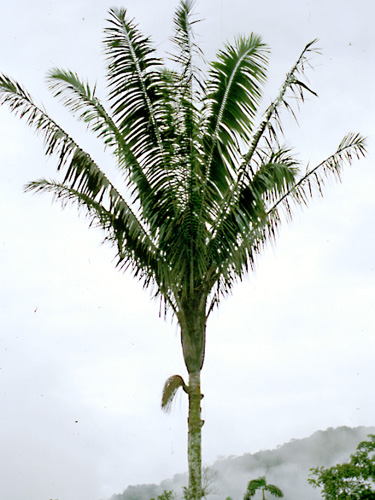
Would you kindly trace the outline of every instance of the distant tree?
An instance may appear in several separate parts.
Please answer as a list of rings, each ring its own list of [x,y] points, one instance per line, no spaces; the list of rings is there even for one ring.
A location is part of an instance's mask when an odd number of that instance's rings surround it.
[[[218,472],[214,470],[207,466],[203,466],[202,471],[202,497],[206,498],[208,494],[216,493],[213,485],[218,477]],[[188,488],[184,487],[183,490],[183,496],[184,500],[189,500],[189,493]]]
[[[315,166],[305,168],[284,143],[281,111],[294,113],[292,103],[303,101],[306,94],[315,95],[303,76],[315,47],[313,41],[306,46],[287,75],[275,100],[270,103],[263,115],[257,118],[266,74],[269,50],[258,35],[241,36],[223,48],[204,73],[201,52],[194,41],[192,0],[184,0],[179,3],[174,20],[172,67],[167,67],[148,37],[144,36],[124,9],[111,9],[105,34],[105,49],[108,63],[109,111],[96,95],[96,89],[71,71],[55,69],[48,75],[48,84],[54,94],[104,142],[104,147],[110,149],[124,178],[124,185],[114,185],[106,171],[34,101],[22,86],[7,76],[0,76],[0,104],[6,104],[43,137],[47,155],[57,155],[57,170],[64,172],[61,180],[40,179],[29,184],[26,190],[49,193],[64,205],[74,204],[86,212],[94,226],[100,226],[116,250],[118,268],[130,271],[157,295],[178,321],[183,354],[188,376],[187,384],[180,375],[170,377],[165,384],[162,405],[167,410],[178,388],[184,389],[189,401],[188,438],[189,499],[199,500],[203,496],[201,448],[201,372],[205,357],[207,319],[212,311],[253,266],[257,255],[268,241],[274,239],[281,221],[293,218],[294,206],[307,205],[314,194],[321,194],[326,178],[340,178],[342,167],[365,154],[365,139],[356,133],[350,133],[343,138],[335,152]]]
[[[326,500],[375,500],[375,434],[369,434],[369,439],[360,443],[357,447],[357,451],[351,455],[349,462],[338,464],[329,468],[319,467],[310,469],[311,473],[308,482],[314,487],[318,487],[322,488],[322,497]]]
[[[284,496],[281,490],[276,486],[272,484],[267,484],[266,478],[263,476],[251,481],[248,484],[246,492],[244,496],[244,500],[251,500],[259,489],[262,493],[262,500],[265,500],[265,492],[267,492],[271,495],[277,498],[281,498]]]
[[[159,495],[158,495],[156,500],[174,500],[176,499],[176,495],[173,490],[165,490]],[[155,498],[151,498],[150,500],[155,500]]]

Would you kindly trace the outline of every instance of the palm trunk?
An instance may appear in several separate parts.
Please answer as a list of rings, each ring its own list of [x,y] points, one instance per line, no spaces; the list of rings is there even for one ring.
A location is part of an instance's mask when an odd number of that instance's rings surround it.
[[[200,389],[200,372],[189,373],[189,405],[188,428],[188,459],[189,475],[188,500],[200,500],[202,497],[202,474],[201,451],[201,430],[202,426],[201,413],[201,401],[202,397]]]

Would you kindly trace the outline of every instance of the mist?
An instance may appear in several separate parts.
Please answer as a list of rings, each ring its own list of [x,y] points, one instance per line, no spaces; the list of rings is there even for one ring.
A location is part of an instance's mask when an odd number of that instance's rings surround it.
[[[316,432],[308,438],[300,439],[295,439],[272,450],[263,450],[252,454],[248,453],[238,457],[222,457],[205,469],[206,486],[208,490],[207,500],[225,500],[228,496],[235,500],[242,500],[248,484],[250,480],[265,476],[268,484],[273,484],[281,489],[286,500],[317,500],[322,497],[319,489],[315,489],[307,482],[310,468],[323,466],[328,467],[347,461],[359,443],[367,438],[368,434],[374,433],[375,427],[359,427],[355,428],[339,427]],[[177,474],[172,479],[164,481],[157,485],[131,485],[121,494],[114,494],[110,500],[149,500],[159,495],[165,490],[173,490],[180,499],[183,493],[182,489],[187,483],[187,474]],[[257,500],[261,498],[260,491],[253,497]]]

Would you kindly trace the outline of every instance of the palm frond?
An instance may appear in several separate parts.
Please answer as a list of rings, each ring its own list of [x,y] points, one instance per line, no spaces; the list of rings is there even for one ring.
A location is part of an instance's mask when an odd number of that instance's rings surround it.
[[[261,477],[253,480],[252,480],[248,483],[247,490],[247,496],[250,497],[254,496],[257,490],[266,486],[266,480],[264,476]]]
[[[161,407],[166,413],[170,412],[174,398],[177,392],[180,387],[186,392],[188,392],[188,389],[182,377],[178,375],[174,375],[169,377],[165,383],[163,390],[162,397]]]
[[[264,497],[264,491],[268,491],[272,496],[279,498],[283,498],[283,494],[281,490],[276,486],[272,484],[267,484],[266,478],[263,476],[249,482],[246,493],[245,492],[244,500],[250,500],[260,488],[263,492],[263,499]]]
[[[157,257],[155,244],[147,232],[118,191],[88,154],[81,149],[66,132],[57,125],[46,113],[36,106],[27,92],[17,83],[5,76],[0,76],[0,98],[2,103],[8,104],[12,111],[24,118],[30,126],[43,135],[47,155],[57,154],[58,160],[58,170],[64,169],[65,176],[61,184],[45,181],[30,183],[27,189],[39,191],[46,190],[50,192],[54,191],[56,196],[61,199],[78,201],[81,205],[85,204],[91,211],[96,210],[97,220],[102,221],[103,229],[112,229],[112,234],[118,242],[119,263],[126,268],[133,256],[140,266],[143,273],[149,264],[151,273],[160,287],[167,281],[157,270],[155,263],[150,264]],[[135,246],[139,244],[138,255]]]
[[[217,61],[212,63],[204,103],[208,117],[207,135],[204,140],[207,154],[206,167],[206,179],[212,179],[215,184],[223,187],[227,185],[225,178],[230,177],[230,166],[234,159],[238,160],[239,140],[249,140],[253,120],[261,97],[261,88],[265,80],[265,66],[267,59],[268,49],[258,36],[253,34],[247,38],[241,37],[237,39],[234,45],[227,45],[224,50],[219,52]]]
[[[264,489],[267,491],[273,496],[277,498],[283,498],[284,496],[284,495],[280,488],[272,484],[267,484]]]
[[[351,165],[354,158],[358,159],[365,156],[366,152],[366,139],[357,133],[348,133],[340,143],[335,153],[320,163],[315,167],[309,170],[268,209],[267,214],[271,219],[275,217],[276,221],[280,219],[278,212],[282,206],[289,217],[292,218],[291,202],[298,205],[307,205],[309,199],[313,197],[316,191],[323,197],[323,189],[327,180],[332,179],[341,180],[341,173],[345,164]]]
[[[172,40],[177,48],[177,53],[172,56],[172,60],[177,66],[179,71],[163,71],[160,76],[164,84],[162,88],[163,96],[163,102],[160,107],[166,117],[162,122],[168,124],[168,128],[162,131],[167,143],[165,150],[170,170],[173,174],[173,179],[169,180],[168,188],[172,186],[177,196],[176,202],[178,209],[170,219],[170,223],[159,226],[160,244],[168,255],[172,266],[176,272],[175,281],[186,285],[181,287],[182,295],[189,294],[196,286],[203,274],[205,266],[203,229],[204,225],[199,217],[201,200],[203,153],[199,142],[200,130],[199,111],[196,106],[196,97],[195,84],[199,79],[199,71],[194,62],[194,57],[201,54],[194,41],[193,24],[199,21],[192,20],[193,1],[181,1],[174,18],[175,30]]]
[[[286,76],[276,99],[271,103],[267,109],[263,120],[258,128],[254,133],[250,148],[244,158],[242,166],[239,172],[239,180],[242,176],[248,170],[252,171],[251,162],[256,152],[261,139],[264,138],[267,130],[271,141],[278,140],[278,130],[282,132],[282,127],[280,113],[280,108],[284,107],[295,116],[292,106],[289,103],[287,92],[290,91],[292,98],[297,100],[304,101],[306,92],[316,96],[318,95],[303,80],[306,66],[310,64],[309,59],[311,53],[317,53],[320,51],[315,46],[317,40],[315,39],[306,45],[297,60],[295,64]]]
[[[212,228],[209,246],[211,247],[209,253],[214,262],[221,261],[220,269],[225,272],[220,283],[225,285],[224,289],[228,290],[236,273],[239,272],[239,279],[248,269],[248,264],[252,265],[255,254],[259,252],[262,246],[261,242],[266,234],[275,235],[276,224],[268,225],[268,210],[271,205],[286,194],[296,184],[299,164],[289,150],[279,145],[276,128],[281,129],[279,109],[283,106],[293,113],[287,98],[287,91],[303,100],[305,91],[315,94],[306,84],[302,78],[310,53],[317,51],[314,40],[306,46],[286,78],[277,97],[267,109],[264,120],[254,134],[250,148],[236,174],[236,178],[228,187],[226,195],[219,201]],[[263,138],[263,147],[259,144]],[[268,131],[270,135],[264,135]],[[267,225],[269,230],[265,232]]]
[[[106,192],[116,191],[114,187],[92,159],[89,154],[82,150],[74,140],[46,114],[43,110],[36,106],[29,94],[18,83],[3,75],[0,78],[0,102],[8,105],[10,109],[22,118],[26,120],[27,124],[35,129],[37,133],[42,134],[45,146],[45,152],[47,156],[55,154],[58,158],[57,170],[66,169],[64,182],[70,183],[70,187],[79,186],[80,191],[94,198],[102,199]]]
[[[188,79],[190,77],[193,66],[193,59],[194,55],[202,56],[202,52],[198,45],[194,41],[193,25],[201,21],[197,19],[193,19],[193,10],[195,2],[194,0],[182,0],[175,13],[174,20],[174,34],[171,39],[177,48],[178,49],[177,53],[170,54],[171,60],[181,66],[183,78],[189,72]]]
[[[175,128],[175,121],[171,121],[170,105],[175,100],[173,95],[169,98],[166,111],[165,101],[166,83],[166,73],[161,69],[162,61],[157,57],[150,40],[142,35],[133,21],[127,21],[125,10],[112,9],[110,13],[109,26],[106,30],[105,46],[108,59],[108,78],[110,91],[109,98],[116,122],[120,131],[140,165],[157,201],[156,203],[149,197],[148,207],[150,211],[151,229],[155,235],[162,223],[173,217],[177,218],[180,211],[179,206],[178,188],[181,184],[180,176],[175,174],[175,148],[178,138]]]
[[[60,98],[64,105],[71,110],[74,114],[79,112],[79,119],[87,123],[90,127],[98,136],[103,138],[105,145],[116,146],[120,135],[117,128],[99,100],[96,96],[96,85],[92,89],[88,82],[81,81],[76,73],[55,68],[50,70],[47,76],[48,85],[54,96]]]
[[[243,275],[254,265],[256,255],[260,253],[268,241],[276,238],[278,228],[283,216],[290,221],[293,216],[293,206],[306,205],[315,194],[323,195],[323,187],[329,178],[340,180],[341,171],[345,164],[350,164],[354,159],[365,155],[366,149],[366,140],[358,134],[348,134],[341,142],[335,153],[298,179],[297,162],[287,155],[287,149],[280,157],[281,163],[266,163],[260,168],[251,181],[242,191],[243,197],[226,217],[222,218],[208,246],[208,253],[211,264],[218,271],[213,275],[211,283],[214,287],[212,292],[211,307],[218,303],[219,297],[226,294],[230,291],[237,280],[241,280]]]
[[[199,80],[200,69],[194,63],[194,56],[201,55],[201,51],[194,41],[193,23],[194,24],[200,21],[196,20],[192,20],[194,0],[182,0],[174,16],[175,33],[171,40],[177,48],[178,52],[174,57],[172,54],[172,61],[178,64],[180,70],[178,76],[174,89],[175,101],[175,118],[178,122],[177,129],[179,133],[179,140],[184,141],[185,145],[186,153],[191,153],[194,149],[194,140],[199,134],[197,129],[198,125],[197,111],[195,101],[194,82]]]
[[[263,152],[263,159],[264,163],[252,179],[245,179],[236,204],[228,212],[222,215],[220,206],[216,218],[217,223],[213,226],[207,246],[210,264],[220,270],[224,278],[220,283],[225,285],[224,289],[229,289],[236,276],[241,279],[242,274],[248,270],[248,266],[253,264],[254,258],[261,247],[260,243],[264,237],[264,231],[268,224],[267,208],[272,201],[278,199],[295,185],[299,164],[287,147],[274,151]]]
[[[265,163],[265,149],[271,151],[275,150],[272,143],[276,142],[277,150],[281,150],[277,136],[277,128],[281,128],[280,114],[279,108],[283,106],[293,113],[286,97],[287,91],[291,92],[293,96],[298,96],[302,101],[306,91],[316,95],[306,84],[302,79],[305,67],[309,62],[308,58],[311,53],[318,52],[314,45],[317,41],[315,40],[306,45],[293,67],[287,75],[278,96],[271,104],[266,111],[264,120],[254,134],[251,142],[251,146],[244,158],[241,165],[236,174],[236,180],[231,186],[226,196],[224,196],[220,202],[221,208],[216,218],[216,224],[222,225],[222,219],[228,217],[236,206],[241,195],[241,189],[247,189],[247,182],[243,180],[245,177],[250,178],[255,175],[256,171]],[[260,142],[263,138],[265,142],[265,147],[260,147]],[[267,129],[270,133],[269,140],[266,135]]]
[[[126,20],[126,11],[122,9],[110,9],[109,25],[106,29],[105,45],[108,62],[108,77],[110,92],[109,97],[113,112],[119,128],[125,139],[130,145],[134,154],[140,162],[151,167],[156,162],[163,162],[164,156],[164,148],[159,128],[158,113],[158,101],[160,97],[158,88],[161,60],[157,57],[150,39],[141,34],[134,22]]]
[[[95,95],[95,88],[91,89],[88,83],[80,80],[77,74],[70,71],[66,71],[55,69],[50,71],[48,77],[49,87],[54,93],[54,97],[60,97],[63,103],[74,113],[80,112],[79,118],[87,123],[98,136],[103,138],[105,144],[115,148],[115,153],[117,157],[119,166],[125,171],[128,182],[133,191],[134,199],[140,201],[144,218],[147,220],[150,216],[150,207],[155,206],[156,202],[153,190],[141,166],[115,123],[99,100]]]

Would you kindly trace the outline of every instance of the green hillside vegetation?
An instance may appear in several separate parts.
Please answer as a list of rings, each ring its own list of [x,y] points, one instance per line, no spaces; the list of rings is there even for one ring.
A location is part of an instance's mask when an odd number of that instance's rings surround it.
[[[375,434],[370,434],[366,440],[360,442],[355,453],[351,455],[349,460],[341,464],[337,464],[331,467],[327,468],[321,466],[311,469],[311,474],[309,478],[309,482],[313,487],[320,488],[323,496],[325,500],[375,500]]]

